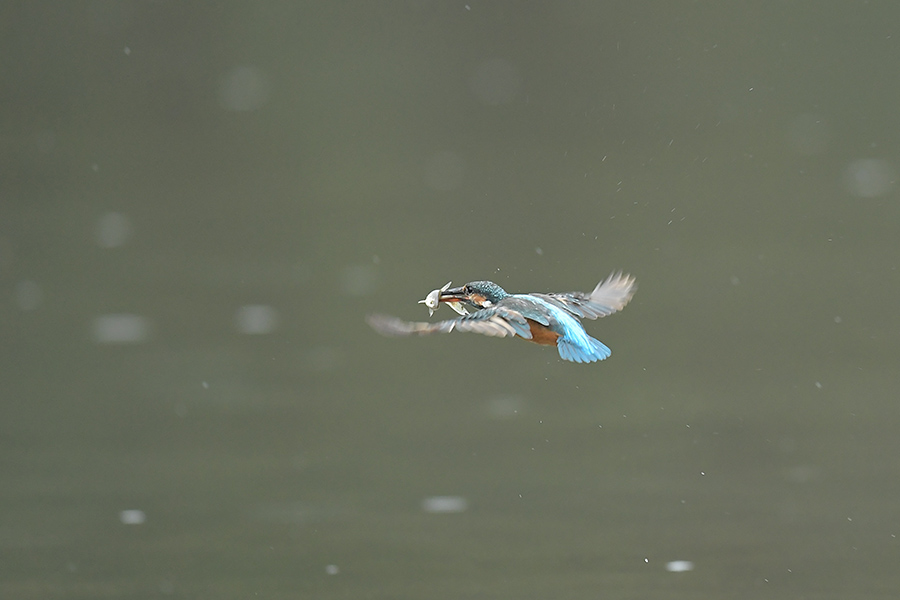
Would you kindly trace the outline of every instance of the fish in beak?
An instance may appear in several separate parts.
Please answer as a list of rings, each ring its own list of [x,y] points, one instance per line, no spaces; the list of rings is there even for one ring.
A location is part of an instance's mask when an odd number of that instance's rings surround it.
[[[466,315],[468,312],[461,303],[465,298],[462,294],[463,287],[450,289],[451,282],[447,282],[442,288],[433,290],[424,299],[417,302],[425,304],[429,311],[429,316],[432,316],[436,310],[440,307],[440,302],[445,302],[456,312],[461,315]]]

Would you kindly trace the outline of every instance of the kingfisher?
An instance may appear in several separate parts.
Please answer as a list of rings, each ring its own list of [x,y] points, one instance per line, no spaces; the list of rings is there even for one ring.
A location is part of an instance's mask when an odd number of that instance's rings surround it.
[[[606,316],[623,309],[631,299],[636,290],[636,278],[621,272],[614,272],[594,288],[592,292],[538,293],[511,294],[492,281],[475,281],[450,289],[450,284],[432,292],[423,301],[432,312],[442,303],[447,303],[463,315],[456,318],[435,322],[408,322],[395,317],[375,314],[367,317],[368,323],[379,333],[390,336],[425,335],[456,331],[473,332],[496,337],[519,337],[541,345],[555,345],[562,359],[578,363],[591,363],[609,358],[611,351],[605,344],[587,334],[579,319],[595,319]],[[472,307],[473,312],[467,313],[460,306]]]

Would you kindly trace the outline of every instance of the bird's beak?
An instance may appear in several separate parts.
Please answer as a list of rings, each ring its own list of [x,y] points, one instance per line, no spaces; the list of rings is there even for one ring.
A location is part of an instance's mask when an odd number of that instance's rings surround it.
[[[438,300],[441,302],[462,302],[467,300],[468,296],[464,292],[464,287],[449,288],[445,290],[441,290]]]
[[[441,289],[438,299],[438,302],[445,302],[456,312],[461,315],[465,315],[469,313],[464,307],[463,303],[468,301],[468,295],[464,293],[464,287],[459,287],[455,288]]]

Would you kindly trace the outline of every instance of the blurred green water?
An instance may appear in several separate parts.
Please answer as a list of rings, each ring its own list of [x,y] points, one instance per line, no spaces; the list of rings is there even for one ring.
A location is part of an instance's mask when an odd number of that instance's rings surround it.
[[[7,3],[2,10],[4,75],[0,82],[0,336],[0,596],[15,598],[265,597],[270,598],[894,598],[898,588],[897,346],[897,161],[895,8],[889,5],[631,3],[626,5],[267,3]],[[563,364],[552,349],[470,335],[403,340],[379,338],[362,321],[369,310],[425,319],[417,300],[444,282],[491,278],[513,292],[585,289],[620,267],[638,276],[639,291],[626,311],[586,327],[614,350],[611,360],[592,366]],[[455,513],[428,512],[427,498],[458,497]],[[691,561],[688,573],[666,571],[675,560]]]

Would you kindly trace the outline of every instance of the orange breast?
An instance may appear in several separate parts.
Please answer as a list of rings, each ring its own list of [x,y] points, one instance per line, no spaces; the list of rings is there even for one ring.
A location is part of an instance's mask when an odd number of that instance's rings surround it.
[[[477,306],[482,307],[484,306],[486,299],[483,295],[473,293],[469,295],[468,299]]]
[[[525,319],[528,323],[532,336],[531,342],[543,345],[556,345],[559,334],[555,333],[545,326],[537,322],[530,319]]]

